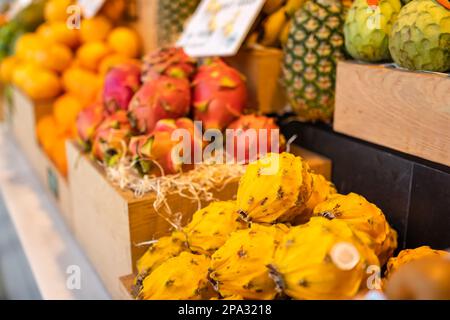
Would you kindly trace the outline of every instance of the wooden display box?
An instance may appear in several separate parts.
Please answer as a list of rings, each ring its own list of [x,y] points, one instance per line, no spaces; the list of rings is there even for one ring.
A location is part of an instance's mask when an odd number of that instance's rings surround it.
[[[33,101],[27,97],[18,88],[12,88],[12,108],[9,112],[8,117],[8,123],[10,130],[29,162],[45,189],[51,196],[70,229],[72,225],[72,216],[69,185],[67,179],[61,175],[52,162],[39,145],[36,135],[36,123],[42,117],[52,112],[52,101]]]
[[[114,299],[123,299],[123,289],[118,277],[131,274],[136,271],[135,266],[137,261],[145,252],[147,247],[138,244],[159,238],[170,233],[173,227],[152,207],[156,196],[150,194],[137,199],[131,191],[123,190],[111,184],[105,175],[103,168],[93,162],[89,156],[83,154],[75,142],[70,142],[68,146],[69,177],[73,208],[73,222],[75,235]],[[183,212],[182,224],[189,222],[193,213],[197,210],[197,202],[182,197],[177,194],[167,195],[167,200],[173,212]],[[313,153],[297,148],[294,153],[300,153],[310,164],[312,169],[329,177],[331,173],[331,164],[330,160]],[[238,178],[221,190],[211,190],[217,199],[228,200],[235,198],[238,185]],[[206,206],[207,202],[201,205]]]
[[[438,163],[450,166],[450,76],[444,74],[413,72],[406,71],[384,66],[361,64],[353,62],[339,62],[337,73],[336,104],[334,124],[335,131]]]
[[[251,109],[255,109],[264,114],[278,114],[282,113],[286,106],[286,102],[285,91],[280,81],[281,74],[282,70],[283,54],[282,50],[271,48],[261,48],[251,49],[243,49],[235,56],[226,59],[229,64],[240,71],[246,77],[249,91],[249,103]]]

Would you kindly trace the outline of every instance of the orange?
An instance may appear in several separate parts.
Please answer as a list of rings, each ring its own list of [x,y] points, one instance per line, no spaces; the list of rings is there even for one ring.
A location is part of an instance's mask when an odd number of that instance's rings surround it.
[[[112,67],[122,64],[129,63],[134,63],[139,66],[140,66],[140,62],[137,60],[128,58],[123,56],[119,54],[114,53],[105,57],[101,62],[99,67],[99,71],[100,75],[104,76]]]
[[[48,155],[51,149],[55,143],[59,134],[57,127],[57,123],[52,115],[48,115],[43,117],[38,120],[36,128],[36,132],[37,138],[43,149]]]
[[[17,40],[17,41],[15,45],[15,55],[21,60],[27,61],[30,57],[32,53],[34,50],[42,47],[42,38],[37,35],[38,34],[31,33],[27,33],[23,35]]]
[[[18,65],[20,63],[19,62],[18,58],[14,56],[9,56],[11,57],[6,57],[1,63],[0,68],[0,72],[1,78],[4,83],[11,83],[13,77],[14,71]]]
[[[129,28],[125,27],[117,27],[109,34],[108,39],[108,44],[115,52],[127,57],[132,58],[136,58],[139,56],[141,49],[141,42],[139,37],[137,33],[133,30]]]
[[[100,14],[104,15],[105,16],[111,20],[116,22],[122,18],[126,9],[126,5],[125,0],[108,0],[105,4],[100,12]]]
[[[104,43],[100,41],[93,42],[89,42],[83,45],[78,49],[77,53],[77,57],[82,67],[93,71],[97,71],[99,67],[101,60],[105,58],[110,52],[109,47]]]
[[[101,89],[101,80],[98,75],[93,72],[84,69],[79,67],[72,67],[64,72],[63,77],[63,85],[65,89],[68,93],[72,94],[78,98],[84,106],[94,101],[98,93]]]
[[[50,70],[57,72],[61,72],[68,68],[71,64],[73,57],[72,51],[66,46],[61,44],[54,44],[50,45],[46,43],[42,43],[42,47],[37,48],[30,53],[29,61],[30,60],[37,65]]]
[[[50,22],[56,21],[65,22],[68,17],[67,10],[67,9],[71,4],[72,6],[72,1],[70,0],[49,0],[46,4],[44,10],[44,16],[47,21],[52,21]]]
[[[37,30],[37,34],[48,42],[51,43],[57,43],[65,45],[72,49],[76,48],[79,44],[80,40],[79,31],[75,29],[70,29],[67,27],[65,22],[54,22],[50,23],[45,23],[40,26]]]
[[[68,166],[67,162],[66,149],[66,145],[65,145],[67,138],[63,136],[58,136],[54,144],[52,146],[49,153],[50,158],[51,158],[59,172],[65,177],[67,176]]]
[[[27,95],[34,100],[48,99],[56,97],[61,91],[61,83],[57,74],[49,70],[34,65],[24,64],[24,65],[17,67],[13,75],[13,83],[21,89]]]
[[[72,132],[73,126],[76,121],[78,114],[82,109],[83,105],[76,97],[70,94],[65,94],[56,99],[53,105],[53,114],[58,126],[65,132],[70,133]]]
[[[85,43],[95,41],[102,41],[106,39],[108,35],[112,28],[110,21],[105,17],[100,15],[90,19],[85,19],[81,21],[81,25],[80,32],[82,42]]]

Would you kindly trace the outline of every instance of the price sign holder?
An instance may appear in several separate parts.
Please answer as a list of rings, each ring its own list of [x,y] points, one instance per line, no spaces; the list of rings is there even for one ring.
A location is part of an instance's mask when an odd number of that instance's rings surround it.
[[[78,4],[81,8],[84,17],[88,19],[95,17],[99,11],[103,6],[105,2],[105,0],[78,0]]]

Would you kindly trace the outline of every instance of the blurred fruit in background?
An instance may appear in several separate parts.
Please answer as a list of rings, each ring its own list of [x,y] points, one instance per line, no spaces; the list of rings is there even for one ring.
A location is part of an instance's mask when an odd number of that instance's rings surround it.
[[[107,37],[112,28],[112,24],[106,17],[102,16],[97,16],[90,19],[86,19],[82,20],[80,29],[81,41],[84,43],[96,41],[104,41]]]

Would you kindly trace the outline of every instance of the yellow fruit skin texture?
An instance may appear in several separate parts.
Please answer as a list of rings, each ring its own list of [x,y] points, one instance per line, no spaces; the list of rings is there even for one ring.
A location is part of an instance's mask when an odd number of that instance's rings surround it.
[[[210,261],[208,257],[200,255],[196,255],[187,252],[183,252],[178,256],[167,260],[154,270],[143,282],[143,287],[138,298],[146,300],[195,300],[208,299],[212,297],[212,291],[207,278]]]
[[[31,57],[29,57],[29,61],[37,65],[55,72],[62,72],[70,66],[73,59],[73,55],[71,50],[67,46],[60,44],[49,44],[43,41],[41,48],[37,48],[31,53]]]
[[[397,255],[399,256],[389,259],[387,264],[386,277],[388,277],[394,273],[402,266],[419,259],[433,257],[450,257],[450,253],[446,251],[440,250],[435,250],[427,246],[423,246],[413,249],[409,249],[403,250]]]
[[[95,17],[91,19],[85,19],[81,21],[81,25],[80,30],[81,41],[84,43],[98,41],[104,41],[107,37],[112,28],[111,22],[105,17],[100,15]]]
[[[295,222],[295,224],[307,223],[306,219],[309,219],[312,215],[315,207],[319,204],[327,200],[331,196],[337,193],[337,191],[333,183],[326,180],[324,176],[317,174],[311,173],[312,178],[313,182],[313,188],[311,196],[307,202],[305,210],[299,217]]]
[[[250,229],[235,231],[223,246],[215,252],[212,258],[210,277],[215,284],[216,290],[224,297],[239,295],[245,299],[268,300],[275,298],[277,294],[274,282],[270,278],[266,265],[270,263],[277,245],[288,230],[286,226],[281,224],[268,227],[268,226],[253,224]]]
[[[100,41],[90,42],[83,45],[78,49],[77,54],[77,58],[81,66],[92,71],[98,71],[101,62],[104,58],[110,54],[110,48],[104,43]]]
[[[11,83],[13,79],[13,75],[15,70],[19,63],[19,61],[17,57],[13,56],[11,56],[4,58],[1,62],[0,68],[0,72],[1,78],[4,83]]]
[[[119,27],[112,30],[108,37],[107,42],[109,46],[117,53],[129,58],[136,58],[139,56],[141,49],[141,42],[139,37],[137,33],[133,30],[129,28],[123,27]]]
[[[354,193],[346,195],[338,194],[330,196],[328,200],[317,205],[314,210],[313,216],[321,217],[322,216],[331,219],[337,219],[345,221],[358,234],[362,233],[369,237],[360,236],[368,241],[368,245],[372,248],[379,257],[383,255],[383,261],[379,260],[382,265],[387,262],[386,255],[384,251],[386,241],[390,241],[389,237],[391,229],[382,211],[376,206],[368,201],[363,197]]]
[[[69,0],[49,0],[46,4],[44,10],[44,16],[47,21],[54,22],[64,22],[66,21],[68,17],[67,10],[68,7],[73,4],[73,1]]]
[[[338,220],[331,221],[324,218],[314,217],[307,224],[291,228],[290,232],[282,240],[275,253],[273,261],[269,266],[272,276],[282,291],[291,298],[298,299],[352,299],[365,284],[366,270],[369,265],[378,265],[378,260],[374,252],[362,243],[345,222]],[[340,243],[352,244],[359,254],[359,260],[351,270],[343,270],[336,265],[331,257],[333,248]]]
[[[225,243],[229,237],[231,233],[245,226],[240,220],[236,210],[235,201],[225,201],[223,202],[215,202],[204,208],[194,213],[192,220],[183,230],[186,235],[189,247],[192,251],[207,255],[211,255]]]
[[[28,61],[32,55],[35,49],[42,47],[42,38],[40,37],[36,34],[31,33],[27,33],[27,34],[22,35],[17,41],[15,45],[15,56],[22,61]]]
[[[240,181],[237,196],[237,207],[241,215],[245,220],[262,223],[285,222],[292,221],[295,217],[303,212],[306,204],[310,197],[312,192],[312,179],[309,167],[301,158],[288,153],[277,154],[271,153],[257,161],[250,164]]]
[[[71,29],[67,28],[66,22],[53,22],[51,23],[45,23],[37,29],[37,35],[44,39],[50,43],[57,43],[62,44],[72,49],[76,48],[79,44],[80,41],[79,36],[79,31],[75,29]]]

